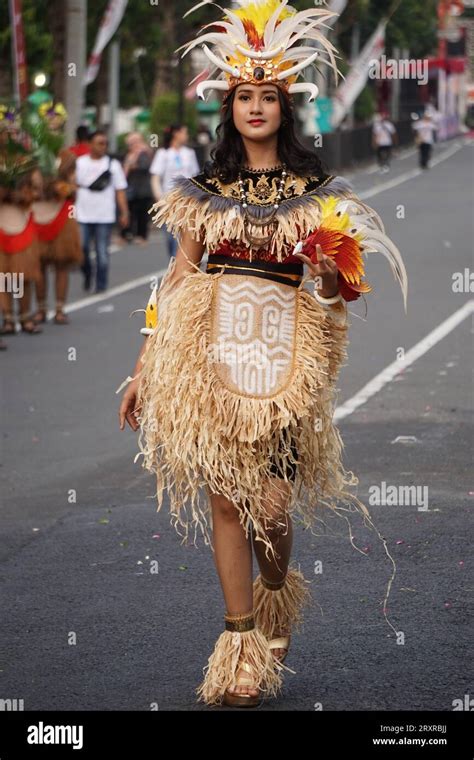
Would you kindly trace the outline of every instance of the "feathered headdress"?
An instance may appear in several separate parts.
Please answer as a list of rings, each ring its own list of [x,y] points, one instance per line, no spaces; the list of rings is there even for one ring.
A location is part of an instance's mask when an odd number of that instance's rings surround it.
[[[225,9],[210,0],[203,0],[186,13],[183,18],[203,6],[209,4],[215,5],[225,14],[222,20],[205,25],[194,40],[178,48],[176,52],[185,48],[182,57],[200,44],[213,66],[210,77],[220,70],[220,78],[203,80],[198,84],[196,90],[199,97],[204,99],[204,90],[217,89],[230,93],[237,85],[245,82],[252,84],[275,84],[290,95],[301,92],[310,92],[310,103],[317,97],[319,91],[315,84],[308,82],[296,83],[299,74],[318,58],[333,70],[337,81],[336,49],[318,28],[324,26],[326,21],[337,14],[327,10],[313,8],[299,12],[288,4],[288,0],[237,0],[240,7],[233,10]],[[298,42],[314,40],[322,47],[321,51]],[[212,26],[217,27],[218,31],[202,32]],[[214,45],[214,52],[205,44]],[[190,84],[202,76],[201,72]]]
[[[26,148],[17,141],[8,136],[6,143],[0,146],[0,187],[5,188],[14,189],[17,181],[37,167],[36,159]]]
[[[55,176],[58,162],[57,157],[64,143],[64,126],[67,119],[67,112],[62,104],[50,101],[40,105],[37,110],[25,113],[22,126],[24,130],[30,137],[33,149],[42,172],[46,176]]]

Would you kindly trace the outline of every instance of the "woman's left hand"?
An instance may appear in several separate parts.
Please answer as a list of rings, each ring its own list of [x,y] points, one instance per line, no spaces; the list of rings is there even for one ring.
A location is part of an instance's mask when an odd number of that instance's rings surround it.
[[[293,254],[300,258],[307,264],[311,274],[313,277],[320,296],[325,297],[333,297],[338,291],[338,270],[337,265],[332,257],[326,256],[323,252],[321,246],[317,243],[316,248],[317,263],[314,263],[307,255],[300,253]]]

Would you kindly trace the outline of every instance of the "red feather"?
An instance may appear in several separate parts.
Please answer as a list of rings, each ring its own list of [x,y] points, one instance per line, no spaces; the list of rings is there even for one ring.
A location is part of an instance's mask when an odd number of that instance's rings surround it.
[[[264,47],[264,43],[263,38],[258,33],[255,26],[254,22],[244,18],[242,22],[250,44],[255,50],[259,50]]]
[[[361,252],[359,244],[355,239],[337,230],[332,230],[321,227],[311,234],[305,241],[302,252],[310,258],[313,263],[318,263],[316,245],[319,244],[324,254],[333,258],[338,268],[338,279],[341,294],[346,301],[356,300],[363,293],[370,292],[372,288],[369,284],[361,280],[364,270]]]

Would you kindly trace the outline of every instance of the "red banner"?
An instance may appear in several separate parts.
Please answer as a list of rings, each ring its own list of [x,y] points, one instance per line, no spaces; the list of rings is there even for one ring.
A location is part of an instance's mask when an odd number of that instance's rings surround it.
[[[15,93],[17,102],[20,103],[25,100],[28,94],[28,83],[25,40],[24,37],[21,0],[9,0],[11,26],[12,30],[12,51],[14,75]]]

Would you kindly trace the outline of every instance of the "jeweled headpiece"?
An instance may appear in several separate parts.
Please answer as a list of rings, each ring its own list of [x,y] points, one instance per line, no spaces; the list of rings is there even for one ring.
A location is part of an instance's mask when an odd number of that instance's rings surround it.
[[[201,29],[197,38],[178,48],[176,52],[185,48],[182,58],[198,45],[202,45],[203,51],[213,65],[210,76],[220,70],[220,77],[199,82],[196,89],[197,95],[204,100],[204,90],[217,89],[229,93],[238,85],[243,83],[258,84],[274,84],[290,95],[301,92],[309,92],[309,102],[314,101],[320,91],[313,82],[295,82],[304,69],[318,59],[333,70],[337,81],[338,71],[336,61],[337,50],[318,28],[325,26],[326,21],[337,14],[327,10],[314,8],[299,12],[288,4],[288,0],[237,0],[240,7],[233,10],[223,8],[210,0],[203,0],[186,13],[183,18],[203,6],[209,4],[215,5],[225,14],[221,20],[206,25]],[[321,49],[298,43],[310,40],[318,42]],[[203,32],[210,27],[217,27],[216,31]],[[200,73],[190,84],[202,77]],[[214,47],[212,51],[205,42]]]

